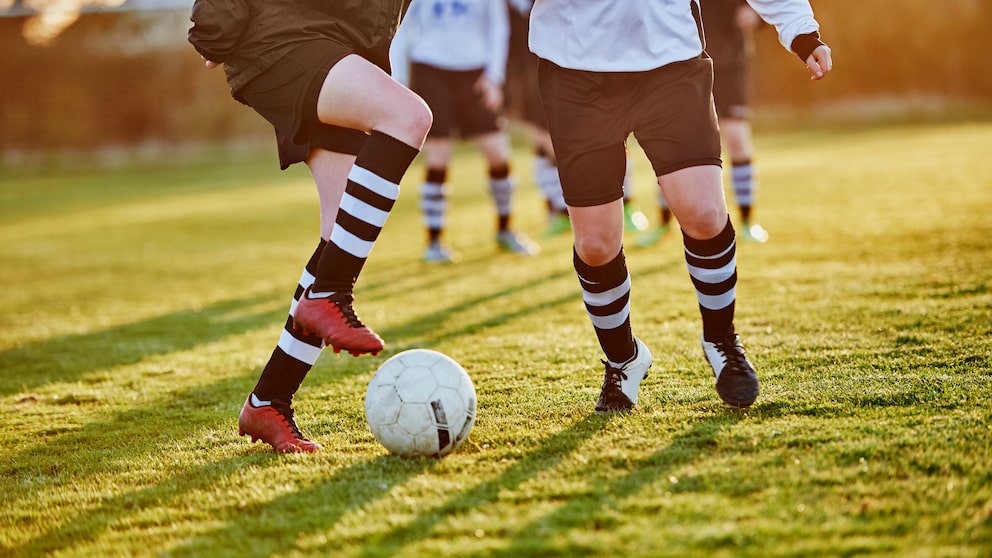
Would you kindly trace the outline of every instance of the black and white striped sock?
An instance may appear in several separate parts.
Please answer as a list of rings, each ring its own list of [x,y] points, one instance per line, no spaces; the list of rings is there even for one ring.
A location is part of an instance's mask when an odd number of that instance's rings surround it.
[[[318,263],[316,278],[312,289],[314,293],[351,292],[373,246],[399,194],[399,182],[420,150],[380,132],[374,130],[358,154],[355,162],[349,174],[347,184],[328,243]]]
[[[424,224],[431,233],[432,241],[438,237],[445,226],[445,220],[448,203],[446,182],[447,168],[434,168],[427,170],[425,182],[420,186],[420,208],[423,214]]]
[[[695,288],[703,323],[703,334],[705,339],[709,341],[733,334],[737,277],[735,232],[729,217],[723,230],[714,238],[707,240],[700,240],[692,238],[683,231],[685,257],[690,277]]]
[[[751,160],[746,160],[732,162],[731,171],[731,178],[736,201],[742,213],[742,217],[745,221],[749,218],[750,208],[754,204],[757,185]]]
[[[489,170],[489,183],[490,193],[496,207],[499,223],[498,230],[505,230],[508,226],[510,216],[512,212],[512,200],[514,185],[512,178],[510,176],[510,171],[507,165],[492,166]]]
[[[317,335],[305,335],[293,328],[293,315],[297,304],[305,289],[312,285],[319,258],[326,244],[325,240],[321,239],[315,251],[307,263],[297,286],[285,325],[278,342],[262,372],[260,377],[253,391],[259,399],[290,401],[320,354],[323,345],[322,338]]]
[[[622,249],[614,259],[602,266],[591,266],[582,261],[573,249],[573,265],[578,276],[587,313],[593,325],[601,347],[610,362],[616,365],[626,362],[636,351],[630,323],[630,297],[631,281],[626,265],[624,253]]]

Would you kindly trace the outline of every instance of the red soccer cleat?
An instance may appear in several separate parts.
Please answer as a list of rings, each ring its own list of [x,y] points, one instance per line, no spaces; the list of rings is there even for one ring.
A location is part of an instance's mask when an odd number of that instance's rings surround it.
[[[384,347],[384,342],[379,336],[362,323],[352,307],[353,295],[349,292],[336,293],[326,298],[309,298],[310,288],[307,288],[297,305],[294,315],[294,329],[301,330],[305,334],[314,334],[322,337],[325,345],[332,347],[335,353],[344,350],[355,356],[370,352],[375,357]]]
[[[293,418],[293,410],[288,403],[271,402],[269,405],[253,406],[250,394],[241,411],[239,419],[239,436],[250,436],[252,442],[262,441],[272,446],[279,453],[293,453],[302,452],[313,453],[322,449],[322,445],[304,438]]]

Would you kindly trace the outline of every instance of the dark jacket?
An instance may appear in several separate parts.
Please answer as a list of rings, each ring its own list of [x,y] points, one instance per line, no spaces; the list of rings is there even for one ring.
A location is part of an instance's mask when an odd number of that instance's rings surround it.
[[[271,67],[281,58],[305,42],[330,39],[351,47],[355,52],[388,72],[389,68],[388,53],[390,43],[411,0],[194,0],[191,18],[193,24],[188,33],[188,39],[197,51],[207,59],[224,65],[231,92],[236,97],[239,90],[252,79]]]

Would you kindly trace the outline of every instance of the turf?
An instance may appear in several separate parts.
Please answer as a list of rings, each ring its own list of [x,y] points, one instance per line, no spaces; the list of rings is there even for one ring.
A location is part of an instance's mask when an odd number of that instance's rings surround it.
[[[752,408],[738,411],[720,404],[698,344],[700,323],[677,232],[650,248],[628,247],[635,333],[651,347],[656,361],[634,412],[604,417],[592,413],[602,377],[601,356],[579,296],[568,235],[542,240],[543,252],[532,260],[498,252],[481,159],[470,149],[460,150],[451,173],[453,188],[448,241],[465,256],[456,266],[422,264],[424,237],[415,195],[423,171],[418,162],[358,285],[356,309],[387,341],[387,351],[372,359],[323,354],[295,400],[299,424],[326,449],[317,455],[280,455],[237,436],[237,413],[278,337],[299,272],[317,240],[316,197],[304,168],[280,172],[271,153],[108,168],[75,166],[0,173],[0,555],[19,556],[672,556],[992,556],[992,164],[992,122],[973,122],[768,132],[758,137],[758,219],[772,235],[769,244],[740,244],[737,325],[762,378],[762,394]],[[442,350],[463,364],[475,382],[480,404],[477,423],[466,444],[443,460],[394,458],[375,442],[363,420],[364,385],[385,357],[415,346]],[[517,145],[514,162],[518,181],[516,228],[540,238],[545,218],[525,146]],[[635,148],[636,202],[654,221],[655,193],[649,165]]]

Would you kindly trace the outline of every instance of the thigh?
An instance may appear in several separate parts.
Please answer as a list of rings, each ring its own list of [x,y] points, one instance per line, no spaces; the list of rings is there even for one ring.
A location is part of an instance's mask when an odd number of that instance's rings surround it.
[[[635,136],[651,163],[657,177],[685,168],[702,165],[721,165],[721,148],[718,122],[712,99],[712,66],[709,58],[701,57],[694,59],[670,64],[647,73],[639,84],[636,96],[638,100],[633,131]]]
[[[379,67],[361,56],[352,54],[345,57],[332,66],[320,88],[317,103],[317,114],[321,123],[369,132],[373,130],[390,136],[408,145],[420,147],[430,126],[430,111],[420,97],[399,83]]]
[[[566,69],[542,59],[539,64],[539,84],[565,199],[569,206],[583,207],[599,205],[623,198],[623,179],[626,169],[626,152],[625,141],[629,131],[624,128],[623,121],[624,104],[613,97],[604,93],[605,74]]]
[[[428,137],[439,138],[446,138],[452,135],[455,124],[455,100],[450,72],[424,64],[413,63],[410,70],[410,84],[411,90],[420,96],[430,108],[434,116],[434,120],[431,129],[428,133]]]

